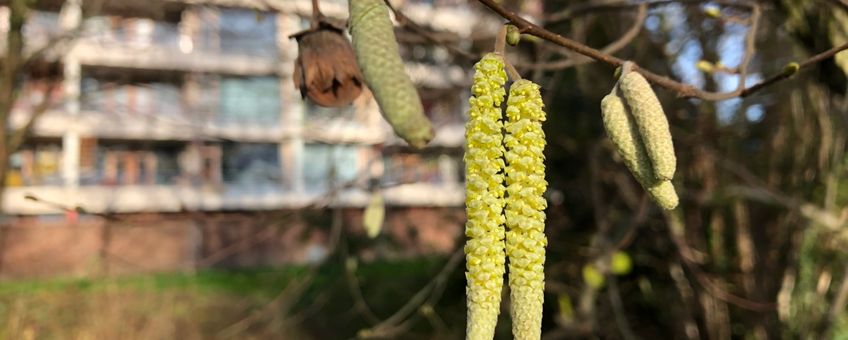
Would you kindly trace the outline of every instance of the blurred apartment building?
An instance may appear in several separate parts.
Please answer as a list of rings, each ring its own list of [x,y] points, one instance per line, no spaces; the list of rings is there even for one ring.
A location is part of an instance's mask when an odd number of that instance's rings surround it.
[[[34,49],[80,25],[84,28],[76,39],[66,40],[58,51],[31,68],[12,116],[15,124],[23,124],[36,104],[47,95],[56,103],[39,119],[25,147],[13,157],[3,209],[11,215],[57,214],[63,212],[45,201],[96,213],[161,213],[188,211],[236,211],[296,209],[326,195],[331,187],[355,183],[340,191],[336,204],[351,207],[365,206],[372,186],[381,185],[388,205],[404,207],[459,207],[463,205],[462,162],[463,121],[467,103],[469,74],[443,48],[434,48],[418,36],[404,35],[403,53],[410,73],[420,89],[427,113],[438,129],[436,140],[425,151],[412,151],[393,135],[368,94],[346,109],[324,109],[303,101],[290,80],[298,46],[288,36],[307,27],[311,13],[310,0],[236,0],[108,1],[95,15],[81,19],[79,1],[38,1],[23,30],[28,49]],[[410,0],[395,1],[409,17],[450,34],[453,40],[468,41],[478,19],[462,0]],[[347,17],[347,0],[321,0],[324,14],[343,19]],[[8,23],[8,8],[1,8],[0,23]]]

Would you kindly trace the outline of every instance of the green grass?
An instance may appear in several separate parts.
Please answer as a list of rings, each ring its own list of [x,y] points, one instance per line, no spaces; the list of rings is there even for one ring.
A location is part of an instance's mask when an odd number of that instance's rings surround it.
[[[57,339],[110,338],[133,339],[162,338],[197,339],[218,338],[290,338],[297,333],[299,339],[348,338],[371,325],[367,318],[354,311],[354,301],[349,292],[343,265],[336,260],[321,267],[307,289],[290,301],[293,307],[287,311],[272,309],[272,313],[259,313],[259,317],[254,316],[296,279],[304,277],[311,269],[303,266],[238,270],[207,270],[194,273],[166,273],[95,279],[74,279],[66,278],[15,281],[0,283],[0,332],[0,339]],[[432,279],[445,263],[445,258],[434,257],[390,262],[359,263],[356,274],[369,307],[378,318],[388,317]],[[451,287],[446,293],[444,313],[453,317],[462,313],[461,296],[464,292],[461,269],[452,276]],[[228,326],[249,317],[254,319],[234,333]],[[422,334],[434,331],[423,321],[411,329]],[[290,317],[311,308],[314,312],[295,320]],[[319,308],[315,308],[316,301],[321,301]]]
[[[172,289],[195,289],[212,292],[225,291],[233,293],[269,293],[285,284],[292,278],[304,273],[307,268],[299,267],[286,267],[275,269],[226,270],[207,270],[194,273],[161,273],[145,275],[134,275],[103,279],[81,278],[63,278],[15,281],[0,283],[0,296],[12,294],[24,294],[40,292],[60,291],[70,289],[76,289],[86,291],[95,291],[109,287],[144,289],[158,291]]]

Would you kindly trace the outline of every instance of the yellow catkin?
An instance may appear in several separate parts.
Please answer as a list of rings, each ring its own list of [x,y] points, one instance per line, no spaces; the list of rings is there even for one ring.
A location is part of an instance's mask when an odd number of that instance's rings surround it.
[[[416,88],[407,74],[400,55],[388,9],[383,0],[350,0],[349,3],[352,43],[364,80],[373,93],[383,115],[393,128],[396,134],[414,148],[423,148],[434,136],[434,131],[430,122],[425,115],[421,101]]]
[[[502,286],[505,269],[504,239],[505,235],[503,210],[504,202],[503,145],[501,113],[500,107],[505,97],[504,85],[507,79],[502,58],[494,54],[487,54],[476,64],[470,101],[469,117],[466,127],[466,152],[464,157],[466,170],[466,206],[467,220],[465,233],[468,238],[465,248],[466,258],[466,273],[467,319],[466,338],[470,340],[489,340],[493,338],[500,308]]]
[[[604,97],[601,103],[602,118],[606,130],[609,137],[625,164],[637,180],[661,208],[668,210],[674,209],[678,203],[678,197],[671,182],[667,180],[658,180],[655,175],[647,152],[640,138],[638,128],[622,100],[616,93],[615,87],[612,93]]]
[[[671,135],[667,119],[660,103],[650,85],[639,72],[626,72],[620,79],[618,85],[621,96],[632,114],[642,140],[653,168],[655,177],[660,180],[672,180],[676,167],[676,159]]]
[[[512,327],[514,338],[521,340],[534,340],[540,338],[544,295],[544,270],[546,238],[544,233],[546,200],[542,197],[547,187],[543,152],[546,143],[542,123],[546,118],[538,85],[522,78],[511,85],[507,104],[504,143],[507,149],[505,156],[507,162],[506,171],[507,194],[505,211],[506,221],[506,252],[509,259],[509,281],[511,304]]]

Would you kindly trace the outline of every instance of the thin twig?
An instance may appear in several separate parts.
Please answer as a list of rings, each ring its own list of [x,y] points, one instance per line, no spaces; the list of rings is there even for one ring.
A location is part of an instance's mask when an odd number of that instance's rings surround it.
[[[737,91],[744,91],[748,71],[748,67],[752,58],[756,51],[756,33],[759,26],[761,11],[760,5],[754,2],[751,6],[750,25],[746,33],[745,40],[745,51],[742,60],[738,66],[738,80]]]
[[[638,9],[636,18],[630,28],[619,38],[602,48],[601,52],[607,54],[613,54],[624,48],[638,36],[647,17],[647,4],[642,4]],[[569,58],[562,60],[529,64],[517,64],[520,68],[538,70],[560,70],[588,63],[593,60],[589,58],[580,56],[580,57]]]
[[[343,228],[343,221],[340,209],[335,208],[331,225],[330,238],[327,247],[327,252],[319,264],[312,266],[310,270],[298,281],[290,283],[273,299],[260,309],[241,320],[231,325],[219,332],[219,334],[230,335],[224,337],[230,337],[246,329],[253,323],[264,315],[281,310],[286,311],[290,311],[292,306],[300,299],[298,299],[317,275],[322,266],[328,263],[328,261],[337,250],[339,246]],[[295,319],[305,317],[306,313],[292,318]],[[320,308],[321,303],[316,302],[313,306]],[[276,219],[279,220],[289,220],[287,219]],[[273,228],[268,228],[268,230],[273,230]]]
[[[845,266],[842,281],[838,289],[835,297],[828,313],[827,323],[825,327],[827,329],[822,333],[829,335],[828,338],[832,335],[833,328],[833,324],[837,322],[840,316],[845,312],[846,302],[848,302],[848,266]]]
[[[311,1],[312,11],[312,16],[310,26],[310,28],[314,30],[319,28],[321,22],[324,18],[319,6],[319,0],[313,0]]]
[[[700,268],[697,262],[692,256],[693,250],[685,242],[685,238],[681,235],[675,235],[673,229],[686,228],[681,224],[683,223],[675,212],[664,213],[666,220],[672,231],[672,238],[682,261],[685,266],[694,276],[697,282],[710,294],[720,300],[737,306],[744,309],[755,311],[770,311],[776,308],[776,303],[755,301],[739,296],[725,290],[721,287],[713,282]]]
[[[10,153],[17,151],[20,146],[21,146],[28,136],[39,118],[45,114],[54,102],[52,99],[51,94],[58,84],[55,82],[50,82],[50,85],[46,91],[44,96],[38,104],[32,111],[25,124],[17,129],[11,132],[10,133],[8,144],[8,149]]]
[[[354,308],[372,325],[380,322],[380,320],[373,311],[367,302],[362,291],[358,277],[356,275],[356,259],[349,257],[346,244],[343,249],[345,280],[347,284],[348,290],[351,296],[354,300]]]
[[[440,39],[427,29],[416,23],[391,4],[389,0],[384,0],[384,1],[388,7],[393,13],[397,22],[401,25],[405,27],[429,41],[434,44],[440,45],[453,54],[461,57],[467,60],[472,61],[479,59],[479,56],[464,50],[460,49],[455,46]]]
[[[586,2],[571,6],[559,12],[551,14],[546,18],[546,22],[550,24],[566,20],[589,13],[629,10],[644,4],[651,8],[675,4],[690,5],[698,5],[708,2],[703,0],[659,0],[661,1],[638,2],[612,2],[608,3],[592,2]],[[743,9],[748,9],[750,4],[745,2],[723,1],[712,1],[710,2],[725,7]]]
[[[477,0],[519,28],[520,32],[532,35],[567,48],[598,61],[617,67],[621,65],[626,61],[545,29],[525,19],[502,6],[494,0]],[[712,101],[716,101],[749,95],[776,81],[788,78],[787,72],[783,72],[751,87],[743,89],[738,89],[728,92],[712,92],[699,89],[691,85],[682,83],[639,67],[635,65],[634,70],[640,73],[650,82],[674,92],[680,97],[688,98],[695,97]],[[803,68],[828,58],[848,48],[848,43],[817,55],[799,64]],[[736,3],[735,6],[748,8],[747,3]]]
[[[392,315],[370,329],[359,333],[366,338],[375,338],[394,337],[401,333],[415,319],[417,314],[413,314],[421,305],[434,305],[441,296],[447,282],[448,277],[462,261],[464,252],[461,248],[455,252],[442,269],[431,281],[420,290],[399,309]]]
[[[636,340],[637,338],[634,334],[628,322],[617,283],[617,278],[613,275],[608,275],[609,288],[607,291],[608,295],[615,317],[615,322],[624,340]]]
[[[817,63],[833,57],[838,53],[848,49],[848,43],[834,47],[826,51],[820,53],[798,64],[799,66],[798,71],[794,72],[782,72],[772,76],[758,83],[747,88],[740,93],[738,97],[745,97],[760,90],[765,87],[782,80],[789,78],[796,73]]]

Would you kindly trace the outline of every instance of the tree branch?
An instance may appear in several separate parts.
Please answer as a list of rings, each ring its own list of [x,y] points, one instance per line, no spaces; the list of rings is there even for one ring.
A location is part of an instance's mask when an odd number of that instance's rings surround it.
[[[657,0],[659,1],[639,2],[621,2],[603,3],[589,2],[571,6],[559,12],[547,16],[546,21],[549,24],[567,20],[577,16],[586,14],[590,12],[603,12],[627,10],[646,4],[649,8],[659,7],[673,4],[692,5],[702,4],[708,2],[703,0]],[[750,5],[744,2],[724,1],[712,1],[710,2],[725,7],[743,9],[748,9]]]
[[[751,13],[749,18],[750,24],[745,37],[745,51],[742,60],[738,66],[738,83],[736,91],[740,93],[745,90],[745,84],[748,72],[748,67],[752,58],[756,51],[756,32],[759,26],[759,22],[761,14],[761,7],[755,3],[751,5]]]
[[[532,23],[513,12],[505,8],[494,0],[477,0],[520,29],[522,33],[529,34],[564,47],[595,60],[603,62],[616,67],[620,66],[626,61],[550,31]],[[715,92],[705,91],[688,84],[682,83],[634,65],[633,70],[641,74],[650,82],[671,91],[684,98],[700,98],[705,100],[716,101],[747,96],[775,82],[788,78],[791,74],[787,75],[787,71],[767,78],[767,80],[747,88],[741,88],[728,92]],[[817,55],[799,64],[802,68],[814,64],[830,57],[841,51],[848,49],[848,43]],[[729,3],[721,2],[721,5],[747,8],[751,9],[753,5],[746,3]],[[629,6],[625,4],[606,4],[616,9]],[[666,4],[670,1],[654,2],[651,4]]]
[[[462,50],[451,44],[446,43],[437,37],[428,30],[412,20],[391,4],[389,0],[384,0],[385,3],[392,12],[396,20],[400,25],[405,27],[434,44],[442,46],[451,53],[470,61],[475,61],[480,58],[478,55]]]
[[[626,33],[600,50],[606,54],[612,54],[617,52],[623,48],[638,36],[647,17],[647,5],[644,3],[638,7],[637,16],[635,20]],[[586,57],[576,57],[557,61],[529,64],[517,64],[517,66],[526,69],[555,70],[559,70],[588,63],[593,60]]]
[[[830,58],[834,57],[837,53],[848,50],[848,43],[834,47],[826,51],[820,53],[798,64],[798,71],[806,68]],[[781,72],[747,88],[740,93],[738,97],[745,97],[766,87],[782,80],[789,78],[797,72]]]
[[[77,38],[79,34],[83,31],[83,25],[81,20],[80,25],[69,31],[53,37],[43,46],[42,46],[28,54],[22,64],[22,69],[31,66],[35,62],[39,60],[52,49],[57,45],[67,40],[71,40]]]
[[[33,128],[37,121],[50,107],[54,103],[51,99],[51,94],[58,84],[52,81],[45,93],[44,97],[32,111],[30,116],[25,124],[11,133],[7,146],[8,146],[8,153],[10,154],[18,150],[18,149],[26,139]]]

